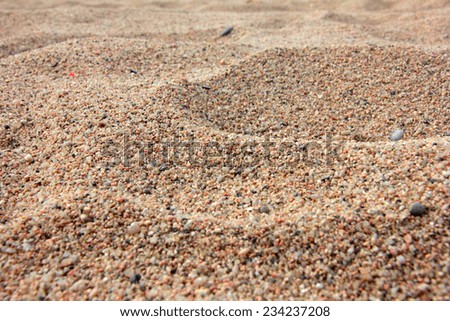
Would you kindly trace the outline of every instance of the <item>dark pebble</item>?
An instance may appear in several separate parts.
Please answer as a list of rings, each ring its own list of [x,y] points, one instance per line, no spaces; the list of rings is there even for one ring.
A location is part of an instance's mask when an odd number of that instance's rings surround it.
[[[220,36],[223,37],[228,35],[232,32],[234,28],[230,26],[231,27],[228,27],[222,32]]]
[[[140,279],[141,281],[141,275],[139,274],[135,274],[130,277],[130,281],[132,284],[136,284],[139,283]]]
[[[270,211],[269,207],[266,205],[262,206],[259,210],[261,213],[265,213],[268,214]]]
[[[426,207],[420,203],[417,202],[412,204],[409,210],[411,215],[416,216],[421,216],[425,214],[426,212]]]

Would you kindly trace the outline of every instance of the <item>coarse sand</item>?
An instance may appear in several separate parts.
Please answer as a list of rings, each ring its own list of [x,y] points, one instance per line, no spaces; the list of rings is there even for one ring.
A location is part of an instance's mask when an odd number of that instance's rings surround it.
[[[450,61],[449,57],[450,3],[444,0],[254,1],[180,1],[35,1],[1,1],[0,5],[0,300],[450,300]]]

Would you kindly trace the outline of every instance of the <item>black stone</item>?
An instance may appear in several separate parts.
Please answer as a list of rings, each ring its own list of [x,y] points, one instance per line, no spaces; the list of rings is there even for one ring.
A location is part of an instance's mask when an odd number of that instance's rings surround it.
[[[228,35],[232,32],[234,28],[231,26],[229,27],[228,27],[225,29],[224,30],[221,34],[220,36],[223,37]]]
[[[136,284],[140,282],[139,281],[141,280],[141,275],[139,274],[134,274],[130,277],[130,281],[132,284]]]
[[[410,214],[414,216],[421,216],[425,214],[427,210],[425,206],[420,203],[417,202],[412,204],[409,210]]]

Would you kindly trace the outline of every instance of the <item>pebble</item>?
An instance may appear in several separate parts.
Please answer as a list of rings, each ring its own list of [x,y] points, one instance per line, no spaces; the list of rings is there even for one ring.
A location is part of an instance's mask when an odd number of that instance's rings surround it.
[[[420,292],[424,292],[428,290],[430,287],[431,286],[425,283],[421,283],[416,286],[416,287]]]
[[[250,248],[245,248],[241,250],[240,250],[238,254],[238,256],[247,256],[250,252]]]
[[[397,262],[398,264],[403,265],[406,261],[405,257],[401,255],[397,257]]]
[[[33,156],[29,154],[26,154],[24,157],[24,161],[28,163],[34,162],[33,161]]]
[[[198,286],[202,286],[206,284],[208,280],[209,279],[205,276],[199,276],[201,277],[197,277],[194,281],[194,285]]]
[[[133,285],[134,284],[140,283],[139,282],[141,279],[142,278],[140,274],[132,274],[134,275],[130,276],[130,281]]]
[[[149,240],[150,242],[150,244],[155,245],[158,243],[158,237],[154,236]]]
[[[76,255],[72,255],[62,260],[59,266],[62,268],[77,264],[79,261],[79,257]]]
[[[140,232],[141,228],[139,223],[135,222],[131,223],[127,230],[127,234],[132,235],[138,234]]]
[[[77,281],[70,287],[70,289],[71,291],[80,292],[84,291],[89,283],[89,281],[82,279]]]
[[[270,212],[270,208],[266,205],[262,206],[259,210],[261,214],[262,213],[269,214]]]
[[[223,37],[228,35],[232,32],[234,28],[231,26],[226,28],[225,28],[222,32],[220,36]]]
[[[402,138],[404,134],[404,130],[402,129],[397,129],[393,131],[390,137],[391,140],[394,141],[398,141]]]
[[[409,210],[410,214],[414,216],[421,216],[425,214],[426,212],[426,207],[420,203],[418,202],[416,202],[412,204]]]
[[[25,252],[30,251],[33,249],[33,246],[29,243],[26,242],[22,244],[22,248]]]

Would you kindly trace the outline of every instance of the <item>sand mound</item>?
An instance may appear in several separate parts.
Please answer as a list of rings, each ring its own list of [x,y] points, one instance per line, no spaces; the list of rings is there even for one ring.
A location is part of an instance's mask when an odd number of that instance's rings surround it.
[[[318,138],[327,134],[339,139],[346,135],[364,140],[386,140],[390,131],[398,127],[410,127],[410,138],[428,137],[442,135],[449,129],[448,120],[449,113],[447,101],[449,69],[448,54],[425,53],[412,48],[376,47],[345,47],[335,49],[319,48],[300,50],[276,49],[259,54],[231,69],[225,74],[199,84],[175,86],[169,91],[165,88],[162,92],[164,96],[162,104],[183,110],[186,116],[192,118],[200,117],[210,122],[213,127],[232,133],[284,138],[293,140]]]

